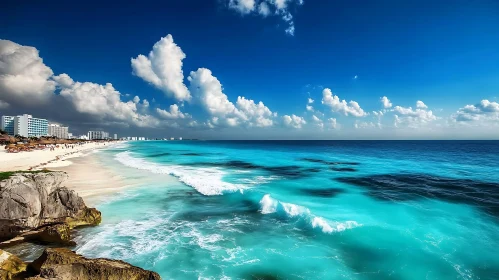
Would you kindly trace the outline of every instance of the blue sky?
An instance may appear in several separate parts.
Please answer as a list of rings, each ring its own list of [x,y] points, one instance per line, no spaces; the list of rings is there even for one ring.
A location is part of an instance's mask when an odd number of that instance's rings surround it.
[[[0,36],[4,45],[0,60],[0,113],[13,114],[28,112],[68,125],[78,134],[90,129],[104,129],[124,136],[138,134],[154,137],[178,136],[202,138],[315,139],[499,139],[499,3],[495,1],[345,1],[279,0],[187,0],[183,1],[144,1],[132,4],[90,1],[75,3],[64,1],[6,1],[0,11]],[[148,62],[133,65],[132,60],[141,55],[154,65],[152,74],[137,74]],[[148,56],[156,43],[159,49],[155,56]],[[383,106],[381,97],[387,97],[392,105]],[[73,82],[63,84],[63,72]],[[182,93],[190,95],[189,99],[178,98]],[[192,71],[196,73],[194,81],[189,80]],[[309,96],[315,101],[308,105]],[[137,95],[140,102],[132,102]],[[245,99],[237,103],[239,96]]]

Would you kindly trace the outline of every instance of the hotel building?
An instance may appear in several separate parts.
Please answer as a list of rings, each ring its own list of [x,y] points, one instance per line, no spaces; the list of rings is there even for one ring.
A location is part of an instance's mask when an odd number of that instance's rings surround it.
[[[108,139],[109,137],[109,133],[104,131],[89,131],[87,135],[88,136],[88,140],[95,140]]]
[[[34,118],[30,115],[26,114],[15,116],[2,116],[2,129],[6,131],[10,135],[19,135],[25,137],[33,137],[48,136],[48,122],[46,119]]]
[[[48,129],[48,135],[58,137],[56,138],[63,139],[67,139],[69,138],[68,127],[61,126],[58,124],[49,124]]]

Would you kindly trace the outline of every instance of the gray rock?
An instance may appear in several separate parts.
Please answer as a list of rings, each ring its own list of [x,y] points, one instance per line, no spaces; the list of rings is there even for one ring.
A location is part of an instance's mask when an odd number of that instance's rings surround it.
[[[0,183],[0,240],[5,240],[40,227],[53,224],[64,223],[70,220],[75,224],[81,225],[90,224],[96,224],[100,223],[100,212],[94,209],[94,216],[98,215],[99,218],[90,223],[87,221],[79,222],[89,211],[82,199],[77,193],[64,187],[64,183],[69,176],[64,172],[47,172],[45,173],[18,173],[5,180]]]

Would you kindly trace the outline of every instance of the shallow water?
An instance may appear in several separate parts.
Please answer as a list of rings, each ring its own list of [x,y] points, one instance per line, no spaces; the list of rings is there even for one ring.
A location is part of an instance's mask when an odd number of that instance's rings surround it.
[[[96,154],[102,161],[125,178],[144,179],[145,183],[102,202],[97,207],[103,212],[104,222],[100,227],[82,229],[77,233],[78,252],[87,256],[122,259],[135,265],[158,272],[166,279],[499,279],[499,173],[498,142],[427,141],[219,141],[149,141],[131,143]]]

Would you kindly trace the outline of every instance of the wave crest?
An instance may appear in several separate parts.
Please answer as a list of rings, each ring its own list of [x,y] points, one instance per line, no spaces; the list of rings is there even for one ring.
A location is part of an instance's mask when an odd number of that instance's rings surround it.
[[[245,189],[244,185],[225,182],[221,179],[226,175],[222,170],[215,168],[196,168],[173,165],[163,165],[147,161],[141,158],[136,158],[131,156],[131,152],[127,151],[119,153],[115,156],[116,160],[125,165],[136,169],[145,170],[158,174],[168,174],[176,177],[185,184],[192,187],[202,194],[205,195],[221,195],[225,192],[241,192]]]
[[[260,201],[261,208],[260,212],[263,214],[269,214],[278,212],[281,209],[289,217],[295,217],[299,216],[308,221],[310,225],[314,228],[320,228],[324,233],[328,233],[339,232],[358,227],[363,226],[355,221],[347,221],[343,222],[329,221],[322,217],[313,215],[308,208],[295,204],[282,202],[272,198],[269,194],[265,194]]]

